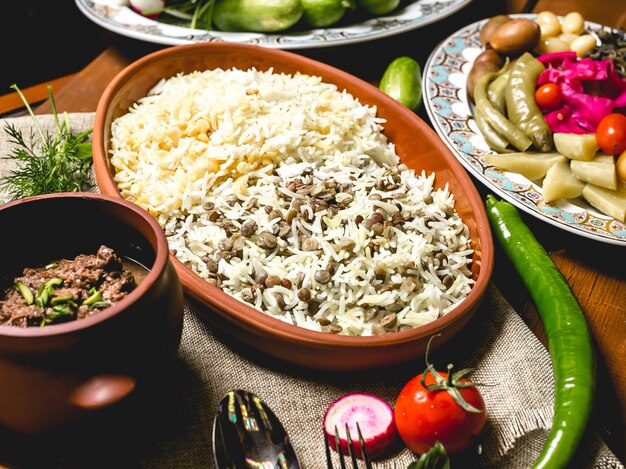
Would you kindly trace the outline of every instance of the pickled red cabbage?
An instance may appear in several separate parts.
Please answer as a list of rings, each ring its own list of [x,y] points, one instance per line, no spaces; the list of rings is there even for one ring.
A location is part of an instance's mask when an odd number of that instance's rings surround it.
[[[547,67],[540,75],[537,82],[537,87],[547,83],[554,83],[558,85],[563,95],[564,99],[562,107],[548,112],[543,116],[554,133],[594,133],[598,124],[603,117],[622,108],[626,107],[626,79],[619,76],[615,70],[613,60],[595,60],[588,58],[578,59],[575,52],[560,52],[539,56],[538,59]]]

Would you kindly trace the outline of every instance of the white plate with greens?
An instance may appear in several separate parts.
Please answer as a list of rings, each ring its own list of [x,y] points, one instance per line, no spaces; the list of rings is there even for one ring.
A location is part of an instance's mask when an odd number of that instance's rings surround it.
[[[95,23],[104,28],[125,36],[153,43],[169,45],[179,45],[200,42],[221,41],[252,44],[281,49],[299,49],[335,46],[362,42],[391,36],[412,30],[440,20],[456,12],[471,2],[471,0],[418,0],[402,3],[396,11],[386,15],[368,19],[352,24],[342,20],[332,27],[316,29],[308,29],[300,23],[289,30],[273,33],[226,32],[213,30],[193,29],[185,26],[189,22],[163,14],[158,19],[150,19],[135,12],[127,6],[120,6],[117,0],[75,0],[79,10]]]
[[[485,141],[474,120],[466,90],[467,79],[474,60],[484,49],[480,42],[479,32],[486,19],[471,24],[459,30],[440,43],[432,52],[423,70],[423,99],[425,108],[434,128],[444,142],[469,172],[492,191],[538,219],[575,234],[603,242],[626,246],[626,224],[596,210],[580,198],[547,203],[543,201],[541,186],[519,174],[500,170],[488,164],[484,159],[485,155],[492,152]],[[598,31],[604,27],[597,23],[585,22],[586,30]],[[535,18],[535,15],[510,15],[517,17]]]

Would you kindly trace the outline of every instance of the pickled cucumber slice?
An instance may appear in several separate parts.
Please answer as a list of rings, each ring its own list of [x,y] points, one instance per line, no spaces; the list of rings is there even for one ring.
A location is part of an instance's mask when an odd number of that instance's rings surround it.
[[[573,198],[581,196],[585,183],[576,178],[573,174],[568,161],[564,161],[553,164],[546,173],[542,186],[543,192],[543,198],[545,202],[551,202],[560,199],[564,199]]]
[[[609,155],[598,155],[591,161],[585,161],[571,160],[570,166],[573,173],[579,180],[587,182],[591,184],[609,189],[615,190],[617,186],[617,182],[615,160],[613,156]]]
[[[555,133],[553,136],[555,145],[557,152],[570,159],[576,160],[587,161],[593,160],[599,148],[596,139],[595,134],[582,134],[560,133]]]
[[[492,165],[499,169],[519,173],[531,180],[539,179],[545,176],[551,166],[557,163],[567,161],[565,157],[557,153],[522,152],[518,153],[498,154],[487,154],[484,158],[487,163]]]
[[[626,222],[626,184],[620,184],[616,190],[611,190],[590,184],[586,184],[582,193],[583,198],[591,205],[600,211],[623,222]]]

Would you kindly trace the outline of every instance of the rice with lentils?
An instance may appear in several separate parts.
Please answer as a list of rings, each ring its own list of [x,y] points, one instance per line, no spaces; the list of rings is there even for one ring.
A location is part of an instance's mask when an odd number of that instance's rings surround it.
[[[435,174],[417,173],[400,163],[394,146],[383,134],[384,120],[376,116],[376,108],[362,104],[350,94],[314,76],[254,70],[216,70],[179,75],[162,81],[112,124],[111,161],[122,196],[149,211],[165,230],[171,251],[190,269],[228,294],[277,319],[309,329],[349,335],[376,335],[421,326],[447,313],[465,299],[473,284],[469,267],[472,255],[468,230],[454,209],[454,199],[448,188],[434,189]]]

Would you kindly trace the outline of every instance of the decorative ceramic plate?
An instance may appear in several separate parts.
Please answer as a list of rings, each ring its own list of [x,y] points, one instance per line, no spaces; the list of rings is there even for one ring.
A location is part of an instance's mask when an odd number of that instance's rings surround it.
[[[542,200],[542,187],[516,173],[498,170],[484,161],[484,155],[491,152],[473,118],[466,91],[467,78],[475,58],[484,50],[479,39],[479,32],[486,19],[466,26],[446,39],[433,50],[424,68],[424,81],[423,96],[426,110],[437,133],[469,172],[490,189],[519,208],[544,221],[563,229],[582,236],[613,244],[626,245],[626,224],[599,212],[580,198],[547,203]],[[597,31],[603,28],[600,24],[585,22],[587,31]],[[514,17],[524,17],[534,19],[535,15],[510,15]]]
[[[136,13],[127,6],[119,6],[119,0],[75,0],[78,7],[88,18],[100,26],[119,34],[149,42],[170,45],[178,45],[199,42],[221,41],[253,44],[282,49],[298,49],[334,46],[361,42],[391,36],[421,27],[445,18],[469,4],[472,0],[416,0],[391,14],[349,25],[293,32],[288,31],[272,34],[250,33],[238,33],[193,29],[179,25],[166,23],[144,17]]]

